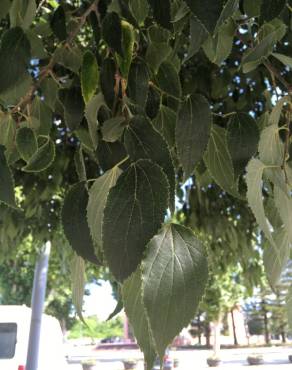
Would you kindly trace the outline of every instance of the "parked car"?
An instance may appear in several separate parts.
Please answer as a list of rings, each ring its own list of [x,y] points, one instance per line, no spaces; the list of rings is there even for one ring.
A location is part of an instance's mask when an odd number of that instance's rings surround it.
[[[31,309],[25,306],[0,306],[0,369],[7,370],[25,370],[26,358],[27,354],[29,334],[31,314]],[[65,358],[63,343],[63,337],[60,325],[57,319],[51,316],[43,314],[42,321],[40,340],[39,363],[38,370],[65,370],[69,368]]]

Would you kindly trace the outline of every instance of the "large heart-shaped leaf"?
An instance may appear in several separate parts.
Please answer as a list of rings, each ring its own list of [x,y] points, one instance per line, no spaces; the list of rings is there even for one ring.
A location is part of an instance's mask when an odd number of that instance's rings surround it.
[[[2,145],[0,145],[0,203],[5,203],[5,204],[14,208],[16,207],[15,201],[14,188],[14,183],[12,175],[5,156],[5,147]]]

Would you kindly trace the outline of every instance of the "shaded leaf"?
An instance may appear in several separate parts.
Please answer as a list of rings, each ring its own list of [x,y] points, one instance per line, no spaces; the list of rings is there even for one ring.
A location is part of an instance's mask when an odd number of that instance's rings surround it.
[[[181,87],[180,80],[175,68],[174,67],[170,62],[163,62],[160,66],[158,72],[156,76],[156,80],[158,85],[161,90],[167,94],[178,98],[180,97],[182,92]]]
[[[292,58],[288,56],[278,53],[272,53],[272,56],[279,60],[281,62],[286,66],[290,68],[292,68]]]
[[[185,327],[195,315],[199,304],[202,298],[208,278],[208,267],[207,260],[202,243],[197,239],[191,230],[176,224],[169,224],[164,227],[149,243],[147,247],[147,254],[142,263],[143,299],[149,321],[150,326],[159,356],[162,361],[166,348],[172,341],[175,336]]]
[[[98,94],[98,95],[92,97],[90,101],[87,104],[85,110],[85,116],[88,123],[89,132],[93,147],[95,150],[98,144],[98,136],[97,132],[98,128],[98,124],[97,117],[99,109],[105,104],[102,94]]]
[[[39,172],[44,170],[48,168],[53,162],[55,158],[55,146],[53,142],[50,137],[44,137],[46,141],[45,142],[44,144],[40,146],[36,152],[30,157],[26,165],[22,169],[23,171],[28,172]]]
[[[74,156],[74,160],[76,171],[80,182],[81,181],[85,181],[87,180],[86,169],[84,161],[83,151],[81,145],[78,150],[75,152]]]
[[[193,173],[195,169],[195,166],[202,157],[207,147],[212,123],[212,116],[208,101],[201,95],[197,94],[193,94],[182,104],[178,113],[175,135],[176,133],[176,144],[179,158],[185,173],[185,179],[189,178]]]
[[[115,93],[115,80],[116,68],[114,60],[110,58],[105,58],[103,61],[102,67],[100,73],[100,80],[101,90],[103,94],[104,98],[105,101],[109,108],[112,108],[114,103],[116,94]]]
[[[135,18],[139,25],[142,25],[148,14],[149,10],[149,6],[147,0],[129,0],[129,7],[131,12]]]
[[[52,128],[53,120],[52,112],[48,105],[46,105],[42,99],[38,97],[35,97],[31,105],[30,116],[34,118],[38,121],[37,132],[38,135],[49,135],[51,128]]]
[[[59,98],[64,108],[64,117],[66,125],[72,131],[78,128],[83,118],[84,112],[84,103],[80,87],[75,86],[69,89],[63,89],[59,90]]]
[[[109,142],[114,142],[118,140],[121,136],[124,130],[125,126],[124,121],[125,123],[125,117],[123,116],[117,116],[112,118],[111,118],[103,122],[102,131],[103,140]]]
[[[131,165],[119,178],[116,185],[110,191],[104,213],[104,217],[102,233],[103,237],[103,248],[109,267],[116,279],[122,281],[126,279],[131,273],[135,271],[142,258],[147,243],[159,229],[163,221],[165,215],[168,202],[168,182],[166,177],[160,167],[148,160],[140,160]]]
[[[278,16],[286,6],[287,0],[266,0],[262,1],[260,14],[263,21],[270,21]]]
[[[68,48],[62,47],[58,47],[60,48],[57,48],[53,56],[54,60],[54,62],[61,65],[75,73],[78,74],[80,68],[82,63],[82,54],[79,48],[77,47]]]
[[[5,155],[5,147],[2,145],[0,145],[0,202],[5,204],[11,207],[16,208],[15,198],[14,191],[14,183],[12,175],[9,167],[8,166]]]
[[[22,127],[17,130],[16,135],[16,143],[17,149],[22,159],[24,159],[27,163],[30,159],[38,149],[38,145],[36,136],[33,130],[27,127]]]
[[[204,42],[207,38],[208,37],[208,33],[205,28],[202,24],[196,17],[192,16],[190,19],[190,42],[188,50],[187,56],[184,61],[190,60],[189,59],[197,53]]]
[[[160,108],[159,112],[155,119],[153,123],[154,128],[156,128],[162,135],[166,141],[170,149],[172,149],[175,145],[175,131],[177,116],[176,118],[176,113],[171,109],[164,105],[161,105]]]
[[[255,120],[249,115],[245,113],[237,113],[231,117],[228,123],[227,134],[228,147],[232,160],[236,177],[243,172],[247,164],[251,158],[257,151],[258,144],[259,138],[259,131]]]
[[[102,36],[105,41],[109,47],[118,53],[122,56],[123,56],[122,44],[122,33],[121,20],[118,14],[114,12],[111,12],[106,15],[103,20],[102,25]]]
[[[14,141],[16,130],[16,123],[10,114],[7,114],[0,112],[0,145],[2,145],[6,147],[6,149],[11,149],[14,145]]]
[[[0,93],[1,93],[17,84],[22,79],[24,79],[27,74],[27,68],[29,63],[30,57],[30,45],[28,40],[26,36],[20,27],[16,27],[10,29],[3,34],[1,42],[0,53],[0,63],[1,67],[0,74]]]
[[[64,9],[62,5],[60,5],[55,11],[51,19],[50,24],[53,31],[56,36],[60,41],[64,41],[67,37],[66,21],[66,17]]]
[[[71,187],[65,196],[64,203],[62,210],[62,222],[65,235],[74,251],[81,257],[95,264],[99,264],[99,263],[94,253],[94,249],[86,217],[86,210],[88,202],[88,193],[85,182],[79,182]]]
[[[24,30],[25,29],[29,28],[35,17],[36,9],[36,1],[34,0],[13,0],[9,11],[11,27],[21,26]],[[1,6],[2,8],[2,3]]]
[[[154,18],[155,18],[158,24],[167,29],[171,29],[172,28],[171,21],[171,5],[170,0],[157,1],[155,0],[148,0],[149,3],[152,9]]]
[[[121,72],[122,77],[127,80],[131,63],[132,61],[134,47],[134,43],[135,39],[134,30],[133,26],[129,23],[125,21],[121,21],[122,29],[122,42],[123,58],[119,55],[117,55],[118,64]]]
[[[136,61],[131,64],[128,79],[128,86],[129,96],[132,101],[141,107],[144,108],[146,104],[148,92],[149,76],[149,72],[146,64],[142,61]]]
[[[101,140],[98,145],[97,149],[96,150],[97,155],[99,164],[103,171],[107,171],[126,158],[127,154],[124,146],[121,142],[117,141],[112,143]]]
[[[9,0],[3,0],[1,1],[0,14],[0,19],[4,18],[8,13],[11,6],[11,1]]]
[[[124,141],[126,149],[131,159],[134,161],[141,159],[149,159],[160,166],[167,176],[170,187],[170,208],[174,210],[175,186],[175,174],[170,152],[164,139],[153,127],[149,120],[143,116],[135,116],[130,120],[129,124],[124,133]]]

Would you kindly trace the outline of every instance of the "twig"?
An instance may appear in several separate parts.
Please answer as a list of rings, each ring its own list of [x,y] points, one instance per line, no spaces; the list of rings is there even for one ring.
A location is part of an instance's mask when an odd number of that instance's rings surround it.
[[[272,79],[275,78],[283,85],[289,94],[291,94],[292,92],[292,85],[289,85],[289,84],[283,77],[280,73],[269,61],[266,61],[263,63],[266,68],[267,68],[270,73],[272,77]]]

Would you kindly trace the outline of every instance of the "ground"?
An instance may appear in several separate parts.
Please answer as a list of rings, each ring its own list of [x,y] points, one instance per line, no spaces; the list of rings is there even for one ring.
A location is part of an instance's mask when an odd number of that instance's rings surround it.
[[[282,370],[291,369],[292,365],[288,359],[288,355],[292,354],[292,348],[282,347],[269,347],[267,348],[250,349],[250,348],[222,350],[221,356],[222,362],[219,369],[237,370],[244,369],[243,367],[248,366],[246,360],[247,356],[252,353],[261,353],[264,358],[264,364],[259,366],[257,370]],[[104,351],[96,354],[97,363],[96,370],[123,370],[121,359],[137,358],[141,358],[141,354],[139,351],[129,350],[127,351]],[[201,370],[210,368],[206,363],[206,359],[211,353],[211,351],[203,350],[187,350],[183,351],[173,351],[171,352],[174,357],[179,359],[179,366],[178,370],[193,370],[191,369]],[[81,370],[81,364],[70,364],[70,370]],[[143,366],[141,361],[137,370],[142,370]],[[73,360],[80,361],[80,357],[71,358]]]

